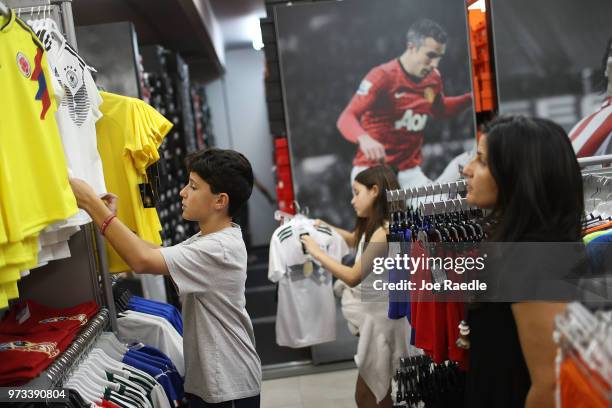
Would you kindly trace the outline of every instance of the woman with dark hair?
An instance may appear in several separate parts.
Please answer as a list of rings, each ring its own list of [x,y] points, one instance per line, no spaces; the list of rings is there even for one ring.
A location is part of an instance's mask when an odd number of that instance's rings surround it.
[[[472,205],[491,210],[492,227],[489,240],[496,242],[579,242],[584,209],[582,179],[579,166],[567,134],[559,125],[544,119],[520,117],[503,117],[491,122],[480,139],[476,158],[465,167],[464,174],[467,180],[467,201]],[[555,358],[556,348],[552,338],[555,316],[564,310],[564,303],[542,302],[519,302],[515,303],[479,303],[469,310],[468,321],[470,328],[470,369],[468,373],[466,404],[468,408],[524,407],[535,408],[554,407],[555,373]]]
[[[355,231],[348,231],[332,226],[345,240],[350,247],[357,249],[356,261],[352,267],[346,266],[329,257],[310,237],[304,236],[302,241],[311,255],[327,270],[344,283],[346,288],[342,294],[342,310],[352,332],[359,336],[358,350],[355,359],[359,372],[356,385],[355,399],[359,408],[383,407],[388,408],[392,407],[391,390],[391,378],[399,363],[399,358],[410,356],[410,347],[408,343],[410,327],[406,319],[390,320],[387,316],[387,303],[374,300],[362,301],[362,295],[371,296],[360,284],[372,270],[374,258],[387,256],[388,215],[389,211],[386,198],[386,191],[400,188],[396,176],[388,166],[375,166],[358,173],[352,185],[354,196],[351,202],[357,215]]]

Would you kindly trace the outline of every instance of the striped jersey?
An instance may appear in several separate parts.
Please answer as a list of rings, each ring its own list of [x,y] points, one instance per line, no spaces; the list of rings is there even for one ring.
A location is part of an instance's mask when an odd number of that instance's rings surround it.
[[[612,153],[612,148],[610,141],[612,134],[612,97],[608,97],[597,111],[584,118],[574,126],[569,133],[570,138],[575,151],[578,157],[585,157],[602,155]]]

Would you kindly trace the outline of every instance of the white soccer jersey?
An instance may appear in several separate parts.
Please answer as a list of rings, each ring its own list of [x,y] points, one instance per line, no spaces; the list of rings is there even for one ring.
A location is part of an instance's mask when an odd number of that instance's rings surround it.
[[[185,372],[185,365],[183,347],[183,338],[169,322],[165,318],[135,311],[127,310],[119,315],[117,322],[118,329],[117,333],[119,337],[127,343],[134,342],[140,342],[154,347],[166,354],[176,367],[178,373],[184,378]]]
[[[46,19],[41,22],[33,22],[33,26],[37,35],[45,47],[50,68],[53,75],[53,84],[59,100],[56,117],[70,176],[82,179],[89,183],[98,194],[106,193],[106,189],[101,159],[97,149],[96,127],[95,122],[103,116],[99,108],[102,103],[102,99],[91,74],[90,69],[80,56],[71,48],[63,37],[55,28],[51,20]],[[78,214],[68,220],[60,227],[87,224],[91,219],[82,209]]]
[[[29,22],[44,46],[52,75],[51,80],[58,103],[56,118],[70,177],[80,178],[88,182],[98,194],[102,194],[106,192],[101,160],[98,152],[95,123],[102,115],[99,108],[102,101],[88,66],[68,44],[52,20],[46,19]],[[70,257],[68,238],[79,230],[78,226],[91,222],[89,215],[81,209],[78,214],[68,219],[54,223],[41,232],[39,240],[41,248],[38,267],[46,265],[49,261]]]
[[[278,303],[276,323],[276,340],[278,345],[296,348],[306,347],[335,340],[336,336],[335,323],[336,310],[332,286],[332,276],[317,263],[313,261],[312,274],[303,268],[308,259],[304,254],[299,234],[308,233],[328,255],[339,261],[350,251],[342,236],[326,225],[314,226],[314,221],[298,215],[288,223],[276,229],[270,243],[268,278],[273,282],[278,282]]]

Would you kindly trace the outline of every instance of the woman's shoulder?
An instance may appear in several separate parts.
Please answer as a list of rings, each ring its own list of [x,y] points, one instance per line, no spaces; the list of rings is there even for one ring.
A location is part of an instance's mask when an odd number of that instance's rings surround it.
[[[389,225],[390,224],[386,223],[385,224],[377,228],[372,235],[370,242],[386,242],[387,240],[387,236],[389,232]]]

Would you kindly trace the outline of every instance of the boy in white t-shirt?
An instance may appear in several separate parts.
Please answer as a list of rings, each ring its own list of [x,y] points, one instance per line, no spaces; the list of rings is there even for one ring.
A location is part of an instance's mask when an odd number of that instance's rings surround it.
[[[210,149],[195,153],[188,158],[189,182],[181,191],[183,219],[199,222],[200,232],[180,244],[166,248],[160,248],[141,239],[116,218],[113,211],[115,196],[109,195],[100,199],[92,188],[84,181],[75,179],[70,180],[79,207],[87,211],[108,241],[134,272],[170,275],[177,287],[181,298],[184,323],[185,391],[189,397],[191,407],[231,407],[246,408],[259,407],[261,383],[261,363],[256,351],[253,327],[245,306],[245,291],[247,254],[240,228],[231,221],[251,195],[253,183],[253,175],[250,163],[242,154],[230,150]]]

